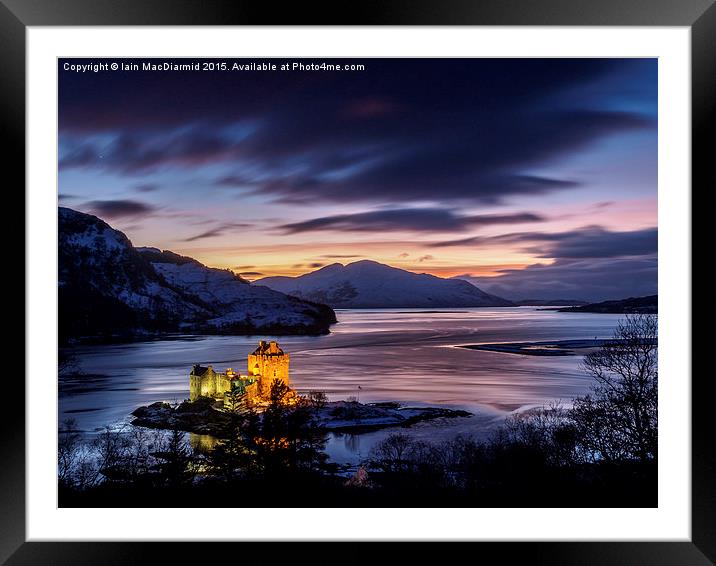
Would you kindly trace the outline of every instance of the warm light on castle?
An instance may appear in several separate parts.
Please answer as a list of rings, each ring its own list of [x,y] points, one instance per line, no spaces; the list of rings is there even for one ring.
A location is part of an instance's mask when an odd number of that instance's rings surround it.
[[[229,367],[223,372],[216,372],[211,365],[206,366],[194,365],[190,373],[190,400],[194,401],[201,397],[207,397],[227,401],[227,392],[236,392],[248,406],[268,399],[272,383],[278,379],[289,387],[289,366],[290,356],[281,349],[277,342],[260,341],[258,346],[247,358],[247,375],[241,375]]]

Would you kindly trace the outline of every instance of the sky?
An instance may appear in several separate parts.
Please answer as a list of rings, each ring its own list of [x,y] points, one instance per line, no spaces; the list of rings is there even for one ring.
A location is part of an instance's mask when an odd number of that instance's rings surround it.
[[[278,275],[297,276],[330,264],[370,259],[412,271],[468,279],[483,289],[509,298],[605,300],[657,293],[657,61],[653,59],[333,59],[301,61],[360,66],[355,70],[290,70],[294,60],[226,60],[227,70],[140,70],[129,70],[80,72],[64,68],[97,60],[59,60],[59,205],[94,214],[125,233],[136,246],[152,246],[190,256],[212,267],[229,268],[249,280]],[[277,70],[243,70],[250,62],[274,62]],[[198,60],[160,60],[152,62],[188,63]]]

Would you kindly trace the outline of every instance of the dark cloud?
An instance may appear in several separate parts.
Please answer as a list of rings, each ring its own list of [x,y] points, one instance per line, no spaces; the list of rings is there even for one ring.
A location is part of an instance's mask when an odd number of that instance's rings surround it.
[[[353,118],[373,118],[383,116],[400,110],[393,101],[376,97],[370,97],[349,102],[345,107],[344,112],[345,115]]]
[[[191,242],[223,235],[229,232],[235,231],[239,229],[250,227],[252,226],[252,224],[246,223],[223,223],[198,234],[182,240],[185,242]]]
[[[361,232],[392,231],[441,232],[460,231],[473,227],[501,224],[512,224],[544,221],[542,217],[532,213],[469,215],[462,215],[451,209],[437,208],[410,208],[408,209],[398,209],[380,210],[360,213],[329,216],[285,225],[278,227],[288,234],[327,230]]]
[[[171,73],[131,72],[78,74],[59,71],[60,167],[100,168],[123,174],[137,174],[162,169],[220,165],[224,170],[212,168],[216,185],[247,187],[285,202],[301,203],[366,201],[383,202],[467,201],[493,203],[514,195],[536,195],[578,187],[583,180],[534,174],[541,166],[553,164],[610,135],[656,127],[652,118],[656,89],[656,60],[574,59],[369,59],[359,77],[351,73],[269,73],[247,76],[240,73]],[[644,112],[615,112],[625,99],[637,102],[628,106]]]
[[[406,252],[404,252],[400,254],[397,256],[400,258],[407,258],[410,254]]]
[[[140,174],[154,171],[161,168],[176,167],[194,167],[214,163],[234,156],[238,143],[226,137],[219,131],[196,126],[172,131],[154,133],[138,132],[124,132],[117,135],[109,142],[88,140],[81,140],[74,144],[70,143],[62,153],[59,162],[59,168],[92,167],[113,170],[122,174]]]
[[[69,200],[75,200],[81,197],[72,194],[68,194],[64,193],[66,194],[59,194],[58,197],[58,201],[61,202],[65,202]]]
[[[632,231],[616,232],[595,226],[559,233],[521,232],[489,237],[480,236],[429,244],[430,247],[464,246],[469,245],[483,246],[505,244],[518,245],[522,251],[544,258],[598,258],[648,255],[657,253],[658,235],[657,227]]]
[[[505,270],[501,275],[493,277],[477,277],[461,276],[457,278],[468,280],[485,291],[513,300],[528,299],[575,299],[589,301],[599,301],[657,294],[658,264],[656,256],[635,258],[560,259],[551,264],[535,264],[521,270]]]
[[[613,201],[603,201],[601,202],[595,203],[593,206],[594,209],[603,209],[611,207],[616,203]]]
[[[353,258],[364,257],[363,255],[349,254],[325,254],[320,256],[321,258],[330,259],[349,259]]]
[[[136,191],[145,193],[149,192],[153,192],[159,189],[161,187],[157,184],[153,183],[144,183],[142,184],[136,185],[134,188]]]
[[[502,270],[497,277],[472,277],[468,275],[457,277],[470,281],[486,291],[511,299],[577,299],[591,301],[626,298],[630,296],[641,296],[657,293],[657,228],[651,228],[632,231],[614,232],[598,227],[588,227],[583,229],[559,233],[516,233],[490,238],[472,239],[472,243],[501,243],[524,244],[524,250],[543,258],[555,259],[552,263],[537,263],[522,269]]]
[[[434,259],[434,256],[427,254],[428,255],[424,255],[418,258],[418,262],[420,262],[432,260]]]
[[[242,266],[239,266],[233,267],[233,270],[239,271],[244,270],[249,270],[254,268],[256,266],[252,265],[246,265]]]
[[[314,262],[308,264],[308,267],[313,268],[319,268],[324,266],[326,264],[324,263]]]
[[[242,277],[247,276],[247,277],[258,276],[263,276],[264,274],[265,273],[254,271],[244,271],[242,272],[238,272],[238,275]]]
[[[91,211],[91,212],[104,219],[133,218],[147,216],[156,212],[157,208],[154,206],[143,202],[126,199],[121,200],[95,200],[84,203],[82,207]]]
[[[648,255],[657,253],[658,237],[658,232],[657,228],[620,232],[613,232],[597,227],[591,227],[583,230],[558,234],[548,234],[545,239],[546,245],[527,246],[526,250],[544,258],[567,258],[571,259],[588,258],[604,258]],[[541,235],[535,239],[540,240]]]

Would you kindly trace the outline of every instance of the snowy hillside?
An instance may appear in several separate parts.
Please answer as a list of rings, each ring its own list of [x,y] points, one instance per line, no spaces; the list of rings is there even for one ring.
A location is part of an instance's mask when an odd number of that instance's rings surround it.
[[[428,274],[417,274],[372,261],[364,260],[345,265],[337,263],[298,277],[269,277],[255,281],[254,285],[264,285],[272,289],[301,298],[326,304],[336,308],[381,308],[394,307],[403,308],[509,306],[510,302],[499,297],[485,293],[475,286],[463,280],[444,279]]]
[[[308,303],[262,286],[255,286],[242,279],[229,270],[210,268],[191,258],[180,256],[168,251],[159,253],[151,250],[142,252],[141,256],[149,261],[157,273],[161,275],[168,284],[186,294],[199,300],[204,304],[213,305],[212,310],[219,314],[206,321],[210,325],[220,327],[246,323],[250,326],[262,328],[277,326],[313,326],[316,320],[327,314],[329,310],[323,306]]]
[[[266,288],[251,285],[229,271],[209,268],[194,260],[154,248],[134,248],[127,237],[98,218],[66,208],[59,208],[59,299],[61,339],[98,336],[132,335],[161,332],[174,332],[302,334],[326,333],[336,316],[330,308],[300,300]]]

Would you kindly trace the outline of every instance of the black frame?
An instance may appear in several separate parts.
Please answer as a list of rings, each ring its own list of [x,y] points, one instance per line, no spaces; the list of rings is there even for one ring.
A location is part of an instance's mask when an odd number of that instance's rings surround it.
[[[374,0],[340,7],[340,3],[292,3],[282,6],[239,0],[0,0],[0,72],[3,124],[6,172],[12,171],[15,186],[24,186],[25,94],[25,26],[98,25],[484,25],[684,26],[691,27],[692,71],[692,185],[714,185],[713,150],[709,150],[716,108],[716,7],[713,0],[472,0]],[[379,559],[385,550],[376,543],[348,543],[337,549],[309,549],[307,544],[243,543],[240,550],[225,544],[208,546],[171,543],[101,543],[25,542],[25,405],[17,397],[4,405],[5,432],[1,442],[0,491],[0,560],[12,564],[109,564],[142,563],[159,559],[165,562],[193,562],[217,559],[228,550],[239,560],[288,561],[309,557],[313,562],[354,562]],[[478,546],[466,550],[476,557],[499,556],[501,561],[558,564],[716,564],[716,451],[713,447],[710,387],[710,371],[692,380],[692,538],[690,542],[592,542],[464,543]],[[406,561],[416,557],[426,559],[428,550],[436,550],[444,560],[446,548],[416,544],[399,550]]]

